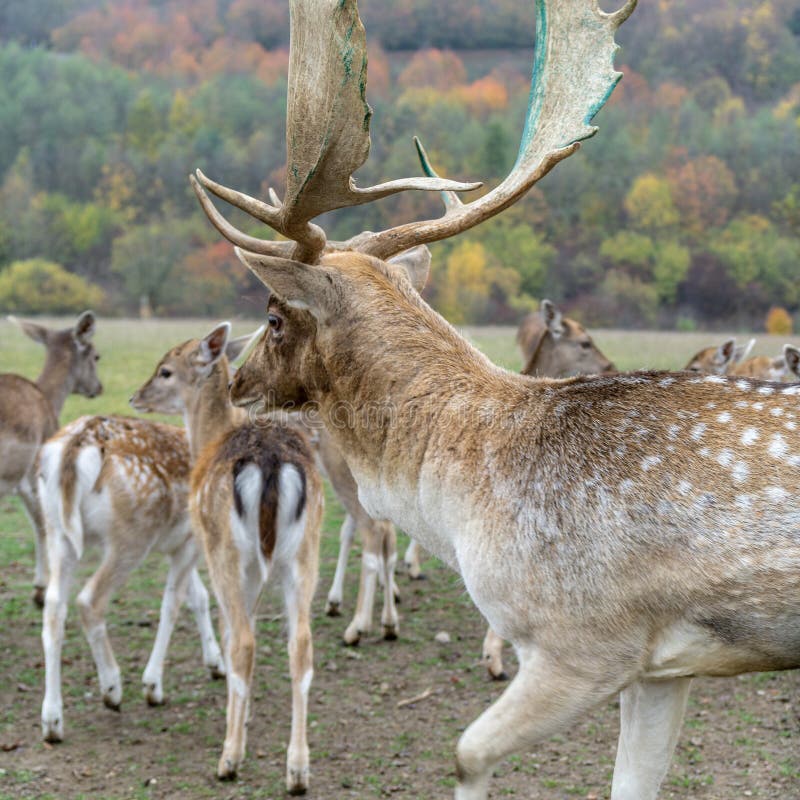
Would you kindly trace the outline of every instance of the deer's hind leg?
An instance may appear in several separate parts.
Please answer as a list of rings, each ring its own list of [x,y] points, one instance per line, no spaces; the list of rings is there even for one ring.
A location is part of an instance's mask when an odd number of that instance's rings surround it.
[[[668,768],[680,731],[691,685],[691,678],[677,678],[663,681],[638,681],[625,688],[620,694],[621,727],[611,795],[612,800],[655,800],[661,783]]]
[[[96,666],[103,702],[110,709],[119,711],[122,698],[122,683],[120,670],[108,637],[106,622],[106,615],[110,600],[114,592],[126,582],[131,572],[143,559],[147,551],[146,545],[135,551],[120,552],[112,545],[108,545],[101,565],[84,586],[77,597],[77,603],[84,632],[89,643]]]
[[[498,700],[467,728],[458,743],[456,765],[458,782],[455,794],[456,800],[487,800],[488,784],[492,769],[501,759],[516,751],[528,748],[567,727],[589,709],[618,690],[618,685],[601,682],[590,674],[580,674],[561,663],[557,663],[538,650],[522,654],[519,671]]]
[[[307,713],[309,692],[313,676],[313,648],[310,622],[312,602],[317,578],[317,544],[313,539],[313,535],[308,535],[300,549],[296,563],[284,579],[284,591],[287,613],[289,638],[288,648],[292,687],[292,718],[290,742],[287,753],[286,785],[289,794],[303,794],[307,791],[309,783],[310,758],[307,737]]]

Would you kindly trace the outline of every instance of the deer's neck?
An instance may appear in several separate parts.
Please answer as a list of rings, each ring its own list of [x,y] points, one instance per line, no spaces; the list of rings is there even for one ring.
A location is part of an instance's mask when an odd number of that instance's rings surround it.
[[[208,444],[234,426],[234,410],[230,402],[228,391],[228,371],[227,364],[224,360],[213,367],[212,372],[199,390],[186,400],[185,423],[190,445],[190,452],[193,463]]]
[[[67,397],[71,392],[74,386],[74,378],[72,374],[72,359],[68,353],[61,352],[57,353],[48,350],[44,366],[41,373],[37,379],[36,384],[50,404],[57,419],[59,417],[65,401]]]
[[[484,485],[492,469],[501,469],[490,454],[514,438],[514,429],[533,423],[537,408],[532,396],[543,389],[543,382],[519,376],[495,366],[426,306],[412,309],[405,308],[391,319],[383,318],[375,335],[343,336],[330,351],[336,355],[328,360],[330,389],[317,399],[326,426],[344,455],[359,486],[359,496],[370,515],[389,518],[420,539],[437,555],[453,563],[453,551],[445,529],[434,531],[458,492],[463,505],[458,514],[469,514],[471,485]],[[453,529],[464,521],[452,518]]]

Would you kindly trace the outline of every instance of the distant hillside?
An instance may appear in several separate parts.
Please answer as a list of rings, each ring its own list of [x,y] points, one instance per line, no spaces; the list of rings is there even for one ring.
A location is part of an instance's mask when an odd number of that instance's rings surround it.
[[[796,0],[645,0],[620,31],[618,63],[626,76],[599,117],[600,134],[545,179],[518,208],[456,240],[438,246],[429,299],[455,321],[512,321],[547,295],[590,323],[632,325],[759,324],[773,304],[797,310],[800,304],[800,13]],[[281,188],[285,157],[284,132],[288,7],[286,0],[8,0],[0,6],[0,275],[12,263],[36,257],[56,263],[105,289],[109,311],[135,311],[143,301],[162,313],[222,313],[247,307],[248,282],[199,213],[185,176],[196,167],[254,195]],[[371,41],[368,96],[375,108],[372,157],[359,176],[363,183],[419,173],[410,141],[418,133],[442,173],[497,183],[514,162],[527,100],[533,36],[533,3],[516,0],[361,0],[360,7]],[[336,237],[438,212],[438,199],[405,197],[332,215],[325,223]]]

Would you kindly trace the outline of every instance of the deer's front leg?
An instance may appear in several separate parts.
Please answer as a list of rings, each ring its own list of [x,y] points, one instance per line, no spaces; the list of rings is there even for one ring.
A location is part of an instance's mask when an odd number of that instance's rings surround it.
[[[395,570],[397,559],[397,547],[396,530],[391,522],[376,523],[376,529],[381,533],[381,563],[383,592],[384,596],[382,615],[381,619],[384,639],[391,640],[397,639],[399,624],[399,619],[396,607],[395,580]]]
[[[355,614],[344,634],[344,642],[349,645],[354,645],[358,644],[362,635],[370,632],[372,627],[372,620],[375,596],[382,557],[382,538],[378,530],[378,524],[370,520],[370,524],[362,528],[362,560],[359,590]]]
[[[35,533],[35,556],[34,589],[33,601],[40,608],[44,606],[45,590],[47,583],[46,554],[46,534],[44,521],[40,505],[34,488],[34,484],[27,475],[21,482],[18,488],[18,492]]]
[[[341,612],[341,606],[343,598],[343,590],[349,552],[354,539],[356,523],[352,515],[347,514],[343,522],[340,532],[340,545],[335,574],[328,595],[326,610],[327,616],[339,616]]]
[[[625,688],[620,695],[621,728],[612,786],[612,800],[655,800],[661,783],[668,768],[680,731],[691,685],[691,678],[678,678],[664,681],[639,681]]]
[[[590,708],[614,692],[619,687],[600,684],[583,674],[578,675],[561,663],[555,663],[539,651],[529,651],[522,656],[519,671],[499,699],[465,730],[457,746],[456,766],[458,783],[455,793],[456,800],[487,800],[488,784],[492,769],[501,759],[516,751],[529,748],[544,739],[564,729]]]
[[[209,596],[196,567],[190,573],[187,597],[187,603],[194,615],[200,637],[204,664],[209,670],[212,678],[217,679],[224,678],[226,673],[222,654],[215,635],[209,609]]]
[[[163,681],[164,662],[172,633],[187,587],[189,577],[197,558],[197,553],[194,541],[190,539],[170,555],[170,564],[163,595],[157,632],[153,648],[142,677],[144,697],[149,705],[159,705],[164,702]]]

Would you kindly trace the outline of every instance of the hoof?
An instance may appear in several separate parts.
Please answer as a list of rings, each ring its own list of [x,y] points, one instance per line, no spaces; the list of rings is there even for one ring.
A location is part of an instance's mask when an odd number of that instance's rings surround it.
[[[344,646],[353,647],[358,646],[360,642],[361,638],[361,632],[357,630],[351,632],[349,628],[343,636],[342,643]]]
[[[309,772],[306,767],[305,769],[289,769],[287,775],[287,793],[293,796],[305,795],[308,790],[308,780]]]
[[[160,706],[164,704],[165,700],[163,695],[163,691],[154,684],[146,684],[143,688],[144,697],[148,705],[152,707],[156,706]],[[116,710],[120,710],[118,706]]]
[[[237,768],[230,759],[223,759],[218,766],[217,775],[218,780],[223,781],[231,781],[235,779],[237,775]]]
[[[489,675],[492,680],[496,682],[503,682],[508,680],[509,678],[508,674],[503,670],[496,674],[489,670]]]
[[[394,641],[398,639],[398,631],[397,626],[393,625],[383,625],[383,636],[384,640]]]
[[[409,571],[409,578],[412,580],[424,581],[427,580],[427,576],[425,573],[421,572]]]
[[[209,667],[210,677],[214,680],[223,680],[227,678],[226,673],[224,667],[220,665],[213,665]]]
[[[340,607],[340,603],[328,600],[325,612],[327,616],[332,617],[337,617],[341,615]]]
[[[103,696],[103,702],[105,707],[115,712],[120,713],[121,711],[121,702],[115,702],[112,698],[108,696]]]
[[[42,736],[44,741],[53,744],[61,743],[63,740],[63,725],[61,719],[57,719],[52,721],[42,721]]]
[[[32,598],[34,604],[39,608],[43,608],[45,603],[45,587],[34,587],[34,592]]]

